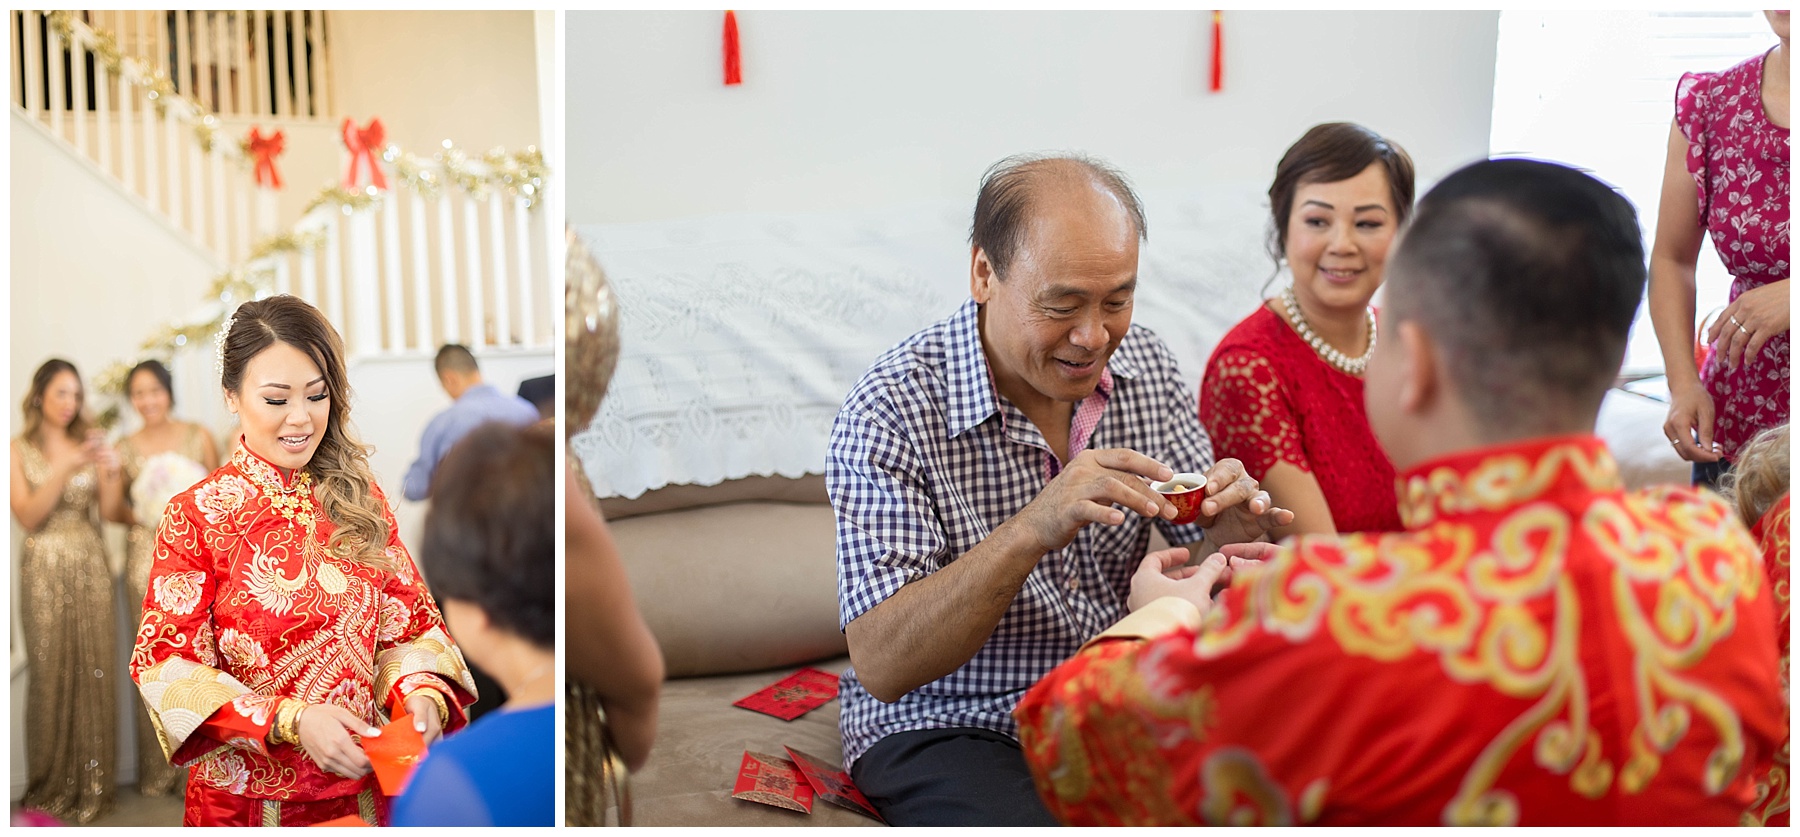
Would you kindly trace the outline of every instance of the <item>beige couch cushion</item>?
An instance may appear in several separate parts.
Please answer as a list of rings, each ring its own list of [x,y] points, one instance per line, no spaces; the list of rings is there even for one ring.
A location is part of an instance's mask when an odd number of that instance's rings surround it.
[[[880,825],[871,819],[816,799],[812,814],[808,815],[730,797],[745,750],[784,756],[784,745],[841,765],[842,752],[838,726],[839,703],[835,700],[794,720],[783,720],[730,705],[735,701],[796,672],[800,665],[746,674],[669,681],[663,685],[655,743],[648,764],[632,778],[634,825],[654,826],[851,826]],[[849,667],[848,657],[810,664],[838,675]]]
[[[815,474],[797,478],[774,476],[752,476],[708,486],[682,484],[665,486],[631,499],[616,497],[600,498],[600,506],[603,514],[609,522],[644,514],[746,501],[771,501],[792,503],[829,504],[824,475]]]
[[[764,670],[847,654],[844,636],[838,629],[835,553],[835,520],[830,505],[765,502],[745,502],[635,516],[610,523],[636,599],[664,655],[669,678]]]

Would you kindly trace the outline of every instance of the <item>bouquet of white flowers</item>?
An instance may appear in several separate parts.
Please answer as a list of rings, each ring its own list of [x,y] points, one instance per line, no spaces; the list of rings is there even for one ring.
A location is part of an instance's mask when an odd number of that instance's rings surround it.
[[[145,461],[142,471],[132,483],[130,494],[137,519],[145,526],[154,528],[169,500],[205,478],[208,472],[203,465],[174,451],[168,451],[151,457]]]

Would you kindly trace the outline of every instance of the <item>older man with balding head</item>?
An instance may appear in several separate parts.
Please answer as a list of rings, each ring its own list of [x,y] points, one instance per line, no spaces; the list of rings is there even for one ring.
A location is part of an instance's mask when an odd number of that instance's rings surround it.
[[[1202,582],[1186,562],[1220,545],[1255,540],[1290,520],[1234,459],[1216,463],[1170,349],[1149,330],[1131,324],[1140,242],[1147,237],[1143,208],[1123,176],[1101,162],[1081,157],[1014,157],[996,164],[983,178],[971,232],[971,299],[950,316],[907,339],[878,359],[850,393],[834,425],[825,474],[838,521],[840,616],[854,666],[840,685],[845,756],[857,784],[892,824],[1052,824],[1020,753],[1012,710],[1027,687],[1136,605],[1132,585],[1161,596]],[[1207,497],[1196,522],[1176,525],[1176,510],[1150,486],[1179,472],[1205,473]],[[1152,522],[1179,548],[1146,554]]]

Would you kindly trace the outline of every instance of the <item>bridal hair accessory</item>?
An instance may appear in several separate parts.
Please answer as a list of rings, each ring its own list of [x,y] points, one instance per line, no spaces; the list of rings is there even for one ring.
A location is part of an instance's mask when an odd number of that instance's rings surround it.
[[[216,368],[222,381],[224,374],[224,359],[225,347],[230,330],[235,320],[235,311],[225,318],[214,338]]]

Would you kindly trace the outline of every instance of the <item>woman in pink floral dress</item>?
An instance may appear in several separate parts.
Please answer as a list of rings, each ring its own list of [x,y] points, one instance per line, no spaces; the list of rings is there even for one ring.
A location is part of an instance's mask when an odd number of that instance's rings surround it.
[[[1682,458],[1694,463],[1694,482],[1712,484],[1729,468],[1739,447],[1761,430],[1789,421],[1789,131],[1788,122],[1789,12],[1765,12],[1779,42],[1774,48],[1719,73],[1685,73],[1677,87],[1676,106],[1650,271],[1649,305],[1665,362],[1672,399],[1664,433]],[[1696,309],[1695,269],[1703,231],[1710,233],[1716,252],[1734,277],[1727,306],[1704,336],[1699,359],[1692,343]]]

